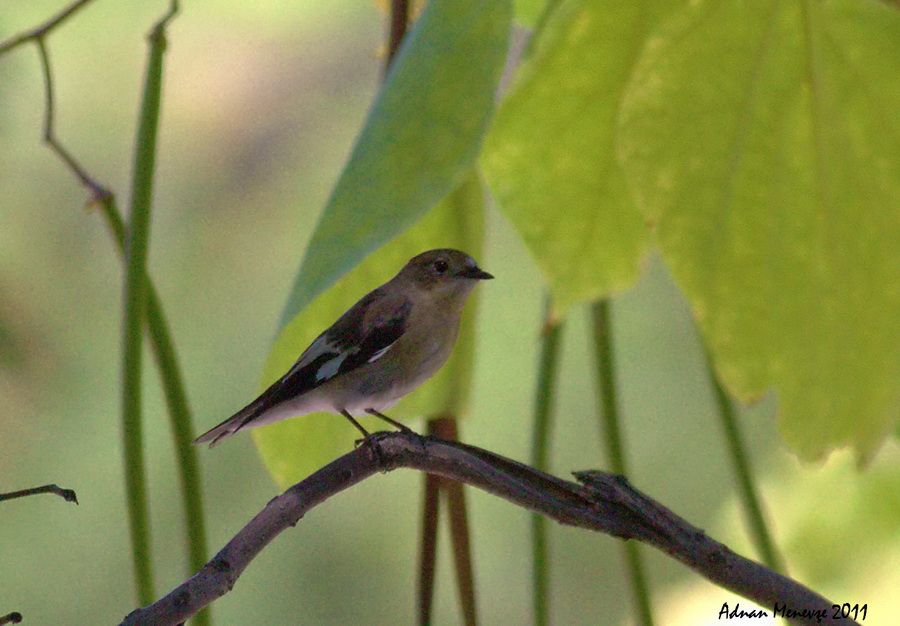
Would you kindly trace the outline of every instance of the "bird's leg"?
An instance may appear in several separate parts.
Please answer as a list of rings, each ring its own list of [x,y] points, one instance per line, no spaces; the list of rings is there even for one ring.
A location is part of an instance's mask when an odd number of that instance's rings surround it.
[[[369,445],[379,465],[383,468],[386,466],[386,460],[382,451],[377,441],[377,437],[375,437],[370,433],[346,410],[341,410],[341,414],[347,418],[363,435],[363,438],[354,442],[356,446],[363,445]]]
[[[376,416],[390,424],[406,434],[417,434],[415,431],[403,424],[387,416],[372,408],[365,409],[366,413]]]
[[[356,428],[361,432],[364,438],[368,438],[371,434],[346,410],[341,410],[341,414],[349,420],[353,425]]]

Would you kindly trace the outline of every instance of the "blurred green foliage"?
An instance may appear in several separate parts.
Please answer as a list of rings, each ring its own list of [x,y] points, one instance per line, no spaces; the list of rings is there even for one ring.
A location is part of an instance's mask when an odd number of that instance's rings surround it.
[[[368,3],[222,2],[189,5],[171,29],[150,268],[171,318],[200,428],[214,424],[251,399],[298,262],[379,85],[384,17]],[[18,609],[37,624],[113,623],[132,608],[116,414],[120,268],[98,217],[80,210],[84,193],[40,142],[42,90],[35,51],[24,48],[0,60],[0,320],[20,354],[12,368],[0,357],[0,474],[5,490],[53,481],[77,489],[82,505],[76,509],[52,498],[6,502],[0,510],[0,611]],[[698,187],[698,212],[717,205],[702,191],[719,180],[721,154],[690,153],[698,162],[710,157],[708,180],[699,167],[660,196],[665,151],[645,159],[637,149],[662,150],[664,138],[687,142],[698,121],[680,91],[669,96],[684,125],[656,138],[651,129],[664,118],[652,112],[670,83],[647,68],[659,50],[649,45],[633,62],[643,90],[624,99],[622,113],[649,125],[612,141],[642,211],[656,218],[664,263],[651,254],[637,283],[614,301],[622,405],[634,483],[719,539],[740,543],[727,460],[712,418],[713,404],[691,315],[697,297],[670,249],[683,237],[707,237],[684,210],[688,179]],[[264,552],[212,611],[220,624],[412,623],[419,476],[403,472],[371,480],[316,510]],[[744,425],[790,572],[837,601],[867,602],[888,619],[897,613],[898,514],[887,498],[900,465],[897,443],[887,443],[867,473],[857,473],[844,452],[832,455],[826,470],[798,464],[779,442],[772,418],[781,391],[744,412]],[[543,278],[553,267],[531,241],[527,250],[501,214],[487,211],[482,265],[498,277],[481,295],[470,414],[463,426],[463,439],[518,459],[526,459]],[[126,188],[145,32],[161,9],[153,3],[96,3],[49,40],[56,67],[60,135],[96,176],[118,191]],[[630,609],[614,540],[554,526],[550,531],[554,624],[627,623]],[[472,495],[476,576],[485,624],[529,622],[528,514],[476,492]],[[563,337],[558,420],[551,458],[554,472],[605,466],[595,420],[584,312],[573,306]],[[148,380],[146,436],[157,587],[167,590],[182,578],[184,558],[176,476],[162,400],[154,379]],[[247,436],[203,453],[212,548],[220,546],[276,492]],[[893,8],[847,1],[825,3],[811,19],[825,42],[824,68],[850,58],[856,78],[891,70],[897,58]],[[698,2],[664,21],[652,42],[667,49],[674,77],[690,67],[678,45],[692,45],[691,29],[731,26],[709,40],[725,47],[723,63],[759,42],[761,22],[726,3]],[[727,595],[659,554],[649,553],[650,576],[665,624],[711,622]],[[848,155],[856,171],[872,125],[897,107],[869,117],[871,89],[843,88],[844,72],[827,70],[832,115],[827,144],[853,138]],[[862,324],[882,320],[827,298],[824,312],[810,305],[810,288],[802,285],[813,330],[822,328],[815,315],[850,314],[831,347],[849,345]],[[59,4],[41,1],[0,12],[0,39],[47,17]],[[446,545],[441,546],[436,623],[452,623],[457,613]],[[549,34],[564,42],[567,28],[606,4],[565,2]],[[771,34],[797,25],[795,4],[759,4],[772,12]],[[709,90],[721,105],[703,115],[735,116],[731,89]],[[891,356],[888,333],[881,346],[864,340],[857,360]],[[859,231],[874,242],[867,264],[891,253],[881,234]],[[764,168],[752,178],[771,185],[771,162],[749,154],[741,161]],[[872,207],[870,197],[840,173],[829,184],[859,192],[861,207]],[[791,298],[795,290],[763,291],[769,307]],[[715,117],[714,145],[728,140],[728,120]],[[897,130],[888,122],[872,148],[890,146]],[[875,175],[898,162],[874,158],[874,184],[893,184]],[[864,119],[847,127],[837,115],[845,106]],[[898,214],[888,197],[881,220]],[[897,81],[881,80],[877,93],[896,88]],[[387,275],[383,266],[359,294]],[[867,29],[865,41],[854,40],[853,28]],[[711,59],[710,83],[720,85]],[[666,264],[690,299],[675,287]]]

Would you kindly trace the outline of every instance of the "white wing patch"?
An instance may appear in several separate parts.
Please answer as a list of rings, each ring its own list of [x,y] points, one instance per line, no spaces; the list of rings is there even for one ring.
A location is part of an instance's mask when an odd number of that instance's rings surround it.
[[[348,355],[349,353],[345,352],[334,357],[323,364],[316,373],[316,381],[319,382],[333,377],[338,371],[341,365]]]
[[[298,359],[282,378],[284,381],[326,354],[335,354],[321,365],[315,373],[315,386],[337,375],[342,365],[349,356],[356,354],[360,351],[360,347],[356,346],[349,349],[342,349],[329,339],[327,332],[317,338]],[[365,363],[372,363],[383,357],[395,344],[397,340],[376,351]]]
[[[283,379],[288,377],[297,372],[303,368],[323,354],[333,352],[341,352],[338,348],[331,343],[324,332],[307,349],[283,377]],[[346,356],[346,354],[338,356],[338,361],[334,368],[335,373]],[[332,361],[329,361],[320,368],[319,372],[331,365]],[[317,380],[322,379],[317,371]]]
[[[382,348],[376,352],[368,359],[367,363],[371,363],[376,361],[386,354],[388,350],[390,350],[396,342],[396,340],[383,348]]]

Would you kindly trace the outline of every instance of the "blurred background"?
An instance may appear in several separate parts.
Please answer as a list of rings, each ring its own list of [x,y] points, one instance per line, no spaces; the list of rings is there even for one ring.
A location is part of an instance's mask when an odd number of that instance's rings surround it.
[[[170,27],[149,266],[171,322],[199,433],[254,397],[263,364],[301,254],[380,81],[386,18],[373,2],[219,1],[187,4]],[[122,267],[99,214],[84,209],[85,191],[42,143],[43,88],[36,47],[27,44],[0,60],[0,492],[53,482],[78,490],[78,508],[50,495],[0,503],[0,614],[20,610],[29,624],[115,623],[135,607],[123,482],[118,402]],[[753,557],[689,310],[659,260],[650,258],[641,281],[614,302],[615,341],[632,483],[738,551]],[[372,479],[324,504],[268,547],[213,609],[216,624],[413,624],[421,476],[402,470]],[[775,428],[775,397],[742,411],[743,426],[774,532],[791,574],[837,602],[869,603],[868,624],[890,624],[900,612],[900,447],[892,440],[862,473],[845,452],[834,453],[824,465],[803,465],[784,449]],[[134,126],[146,50],[144,36],[166,3],[97,1],[48,38],[56,78],[57,134],[89,171],[127,203]],[[476,384],[471,415],[462,425],[463,440],[527,461],[542,303],[541,276],[511,227],[492,209],[482,266],[499,278],[481,291]],[[617,540],[555,525],[550,529],[552,618],[556,624],[629,624],[631,607]],[[529,514],[503,501],[469,490],[479,610],[484,624],[527,624],[531,620]],[[554,473],[604,466],[584,311],[576,311],[563,329],[561,382],[552,447]],[[145,415],[157,593],[166,592],[185,577],[181,507],[168,424],[153,362],[147,359]],[[239,437],[201,455],[211,553],[217,550],[278,491],[255,453],[251,437]],[[645,549],[659,624],[715,624],[722,603],[739,601],[661,554]],[[0,40],[47,18],[63,4],[39,0],[0,7]],[[436,624],[459,623],[445,531],[440,542]]]

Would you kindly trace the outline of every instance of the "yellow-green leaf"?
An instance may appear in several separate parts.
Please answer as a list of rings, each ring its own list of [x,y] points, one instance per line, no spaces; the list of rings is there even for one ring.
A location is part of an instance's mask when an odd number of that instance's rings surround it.
[[[853,445],[862,460],[872,454],[900,416],[900,48],[900,12],[885,3],[844,0],[782,2],[761,0],[750,2],[695,2],[657,34],[641,59],[623,105],[618,152],[642,210],[656,223],[662,253],[693,309],[725,383],[739,398],[750,399],[773,387],[779,401],[782,433],[791,447],[806,458],[819,457],[835,446]]]
[[[614,150],[616,125],[622,93],[631,76],[634,61],[663,8],[670,3],[656,1],[616,2],[592,0],[562,2],[545,24],[533,52],[520,71],[512,91],[504,101],[488,135],[482,160],[485,176],[501,208],[523,238],[550,282],[558,314],[574,302],[592,299],[630,285],[637,276],[640,259],[649,242],[648,231],[631,198]]]
[[[538,22],[549,0],[514,0],[514,14],[516,22],[528,28],[533,28]]]

